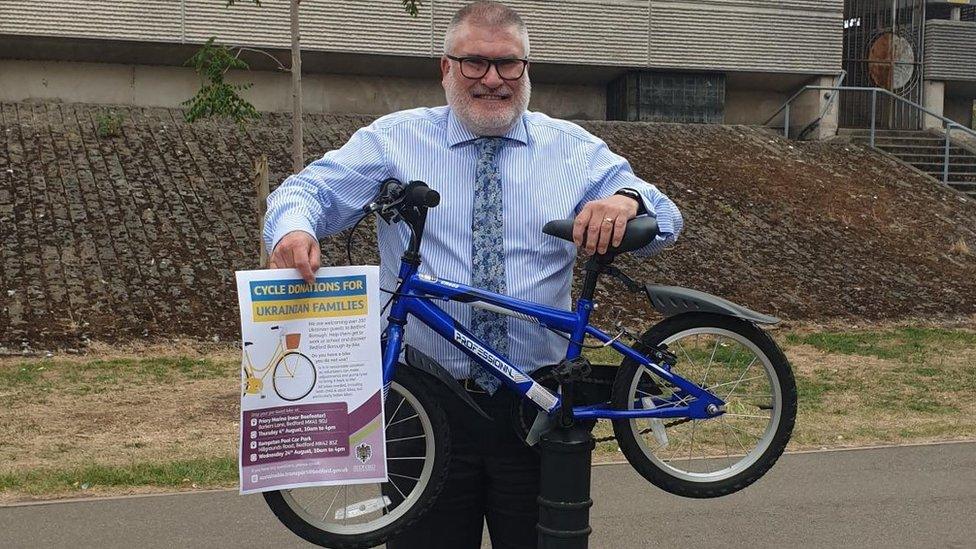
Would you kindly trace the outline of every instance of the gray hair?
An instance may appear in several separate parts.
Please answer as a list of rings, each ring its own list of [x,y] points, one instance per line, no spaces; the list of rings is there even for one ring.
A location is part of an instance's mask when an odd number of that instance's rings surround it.
[[[527,58],[529,54],[529,41],[528,30],[523,20],[515,10],[499,2],[488,0],[478,0],[459,9],[454,15],[447,29],[444,40],[444,54],[450,53],[452,48],[455,34],[462,23],[470,22],[492,28],[506,28],[514,25],[522,38],[524,54]]]

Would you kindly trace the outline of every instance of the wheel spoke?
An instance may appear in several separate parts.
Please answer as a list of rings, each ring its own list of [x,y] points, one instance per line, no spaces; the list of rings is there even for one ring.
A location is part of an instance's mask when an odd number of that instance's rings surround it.
[[[408,499],[407,498],[407,497],[404,493],[399,487],[394,480],[391,479],[390,482],[394,487],[403,499],[404,500]]]
[[[387,439],[386,441],[387,443],[404,441],[408,440],[412,440],[420,438],[426,438],[426,434],[422,434],[420,435],[412,436],[393,439]]]
[[[739,385],[742,381],[746,374],[752,366],[758,360],[758,356],[753,358],[753,359],[746,368],[743,372],[739,379],[732,388],[729,392],[724,400],[728,401],[728,399]]]
[[[339,490],[337,489],[333,498],[322,519],[324,522],[329,517],[329,513],[334,505],[337,499],[339,494]]]
[[[697,370],[697,366],[686,350],[685,351],[684,347],[679,344],[677,344],[679,349],[681,350],[691,365],[696,367]]]
[[[321,499],[326,495],[327,495],[327,491],[325,490],[321,490],[319,494],[320,495],[315,496],[312,500],[308,502],[309,507],[310,506]],[[288,491],[291,492],[291,490]]]
[[[736,381],[731,381],[718,384],[710,386],[706,390],[713,392],[713,390],[717,388],[748,381],[752,381],[758,379],[762,379],[766,377],[762,375],[759,375],[745,379],[741,379]]]
[[[406,475],[399,474],[387,472],[389,476],[394,476],[402,478],[410,479],[411,480],[417,481],[420,479],[419,478]]]
[[[710,358],[701,382],[698,384],[703,387],[704,387],[707,381],[707,378],[721,339],[719,336],[715,341],[715,343]]]
[[[762,342],[750,335],[721,325],[748,327],[736,320],[719,319],[715,326],[703,323],[671,331],[661,329],[662,337],[648,345],[665,345],[681,358],[671,372],[726,401],[719,417],[704,419],[681,417],[650,423],[648,418],[630,419],[631,429],[621,433],[621,441],[633,434],[639,452],[646,456],[649,464],[688,486],[682,489],[694,493],[694,486],[724,480],[747,470],[767,454],[777,432],[773,427],[794,404],[784,398],[776,357],[768,353]],[[695,404],[699,399],[645,367],[634,365],[627,401],[633,409],[675,409]],[[654,380],[662,392],[652,396],[648,379]],[[628,453],[629,460],[640,458]]]
[[[723,442],[725,449],[726,458],[730,468],[734,463],[731,457],[728,444],[728,439],[726,433],[727,429],[723,428],[722,433]]]
[[[748,453],[748,451],[741,442],[738,437],[735,433],[725,421],[723,416],[719,419],[722,419],[722,423],[723,425],[733,437],[739,445],[742,450]]]
[[[725,416],[739,418],[745,418],[766,419],[771,419],[771,416],[759,416],[742,414],[728,413],[724,413],[723,417]]]
[[[403,419],[391,422],[386,425],[386,429],[394,425],[419,417],[419,414],[415,414],[413,415]]]
[[[405,397],[401,397],[401,399],[393,413],[389,416],[391,421],[395,418],[397,413],[398,413],[404,402],[406,402],[406,398]],[[389,428],[390,424],[387,424],[385,428]]]
[[[433,494],[427,489],[433,480],[446,475],[446,469],[435,466],[440,434],[435,430],[446,423],[441,409],[426,406],[425,396],[408,390],[406,385],[395,378],[385,393],[386,401],[385,428],[392,426],[387,451],[390,468],[385,482],[362,485],[332,486],[323,491],[283,490],[279,492],[288,508],[292,509],[304,524],[322,532],[323,540],[330,540],[340,545],[348,543],[347,536],[376,536],[382,529],[396,526],[416,505],[427,505]],[[303,380],[307,369],[304,363],[297,364],[296,380]],[[278,368],[283,378],[286,366],[282,365]],[[399,448],[401,452],[390,451]]]

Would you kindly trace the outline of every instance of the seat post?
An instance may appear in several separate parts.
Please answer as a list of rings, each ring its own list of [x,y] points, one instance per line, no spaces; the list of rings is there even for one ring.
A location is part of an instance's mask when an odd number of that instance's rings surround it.
[[[592,301],[594,295],[597,282],[599,277],[613,261],[613,256],[606,254],[599,254],[591,257],[587,261],[584,266],[585,274],[583,289],[579,299]]]

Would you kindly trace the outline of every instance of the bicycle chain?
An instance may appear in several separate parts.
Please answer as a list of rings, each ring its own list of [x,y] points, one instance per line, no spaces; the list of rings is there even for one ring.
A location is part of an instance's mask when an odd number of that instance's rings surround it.
[[[681,424],[693,420],[690,418],[684,418],[677,420],[664,424],[665,428],[667,428]],[[597,438],[593,439],[595,443],[608,442],[616,439],[613,435],[605,437]],[[637,434],[642,435],[651,432],[652,428],[647,428],[642,430]]]
[[[670,422],[664,424],[665,428],[668,428],[685,423],[693,420],[690,418],[683,418]],[[599,379],[586,376],[582,376],[579,381],[595,384],[605,384],[603,379]],[[594,438],[595,443],[609,442],[617,439],[615,436],[611,435],[606,437]],[[540,383],[547,380],[554,379],[551,373],[547,372],[548,375],[544,375],[534,379]],[[638,435],[643,435],[651,432],[651,428],[647,428],[639,431]]]

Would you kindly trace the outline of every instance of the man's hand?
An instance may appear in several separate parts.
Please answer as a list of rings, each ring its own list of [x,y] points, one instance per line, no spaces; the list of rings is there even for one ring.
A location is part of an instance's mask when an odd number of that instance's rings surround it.
[[[270,268],[297,268],[305,281],[310,284],[314,284],[314,272],[320,268],[321,264],[319,241],[305,231],[298,230],[287,233],[276,245],[268,263]]]
[[[577,247],[581,247],[585,238],[585,252],[591,256],[596,250],[601,254],[606,253],[609,245],[618,246],[623,238],[627,221],[636,217],[638,206],[636,201],[626,196],[614,195],[604,199],[588,202],[576,217],[573,229],[573,238]]]

